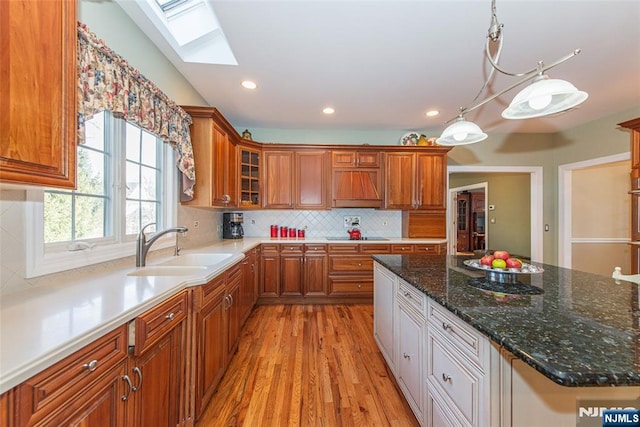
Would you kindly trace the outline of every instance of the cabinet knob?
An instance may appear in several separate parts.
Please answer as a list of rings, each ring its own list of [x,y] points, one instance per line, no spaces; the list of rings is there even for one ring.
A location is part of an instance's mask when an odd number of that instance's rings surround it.
[[[88,372],[92,372],[96,370],[98,366],[98,362],[97,360],[93,360],[88,363],[84,364],[83,367],[84,369],[90,371]]]
[[[444,330],[452,332],[453,330],[452,325],[448,323],[444,322],[442,322],[442,326]]]
[[[411,356],[409,354],[405,353],[403,353],[403,358],[410,360],[411,358]]]
[[[358,284],[358,285],[359,290],[362,286],[361,284]]]
[[[451,376],[444,373],[442,374],[442,378],[444,382],[448,382],[452,383],[452,378]]]
[[[405,297],[408,298],[412,298],[411,294],[409,292],[405,291],[404,294]]]
[[[172,312],[168,314],[164,317],[169,320],[173,320],[175,318],[175,314]]]

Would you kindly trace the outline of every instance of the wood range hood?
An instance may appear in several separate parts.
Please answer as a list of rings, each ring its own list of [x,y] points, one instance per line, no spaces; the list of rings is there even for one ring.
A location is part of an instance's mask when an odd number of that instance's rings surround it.
[[[333,178],[334,190],[334,197],[332,203],[333,207],[383,208],[383,200],[380,189],[380,174],[379,170],[334,170]]]

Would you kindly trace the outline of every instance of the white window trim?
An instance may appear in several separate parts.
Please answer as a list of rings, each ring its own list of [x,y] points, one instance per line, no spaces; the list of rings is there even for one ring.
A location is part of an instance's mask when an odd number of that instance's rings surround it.
[[[26,193],[26,207],[25,211],[26,237],[25,247],[26,261],[25,278],[31,278],[78,268],[135,255],[136,251],[136,243],[134,238],[128,238],[123,242],[115,242],[108,244],[103,241],[90,249],[72,251],[52,252],[45,252],[44,237],[44,189],[29,189]],[[168,144],[164,144],[165,156],[165,161],[163,177],[163,186],[165,194],[163,194],[163,217],[168,227],[176,224],[177,218],[178,192],[178,178],[175,152]],[[153,247],[153,251],[175,245],[175,238],[169,235],[158,240]]]

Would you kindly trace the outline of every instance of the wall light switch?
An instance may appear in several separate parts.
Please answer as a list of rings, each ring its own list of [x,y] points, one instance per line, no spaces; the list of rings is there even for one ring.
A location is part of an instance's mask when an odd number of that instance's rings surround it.
[[[343,228],[347,228],[358,227],[358,229],[361,225],[361,216],[343,216]]]

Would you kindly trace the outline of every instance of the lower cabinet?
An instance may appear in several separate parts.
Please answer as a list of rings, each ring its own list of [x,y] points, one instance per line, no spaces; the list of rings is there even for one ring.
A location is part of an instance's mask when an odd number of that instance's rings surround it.
[[[243,324],[249,316],[256,302],[258,295],[259,277],[258,254],[258,250],[255,248],[245,253],[245,258],[242,263],[243,276],[240,291],[240,302],[239,300],[241,324]]]
[[[392,274],[378,263],[374,263],[374,305],[375,309],[374,324],[374,337],[383,356],[392,372],[396,375],[396,359],[394,347],[395,331],[394,311],[396,288],[396,284],[395,275]]]
[[[397,375],[398,382],[410,406],[419,422],[423,421],[423,364],[424,360],[423,349],[424,338],[426,326],[424,320],[424,316],[417,313],[407,304],[403,302],[403,297],[399,295],[397,307],[398,346]]]

